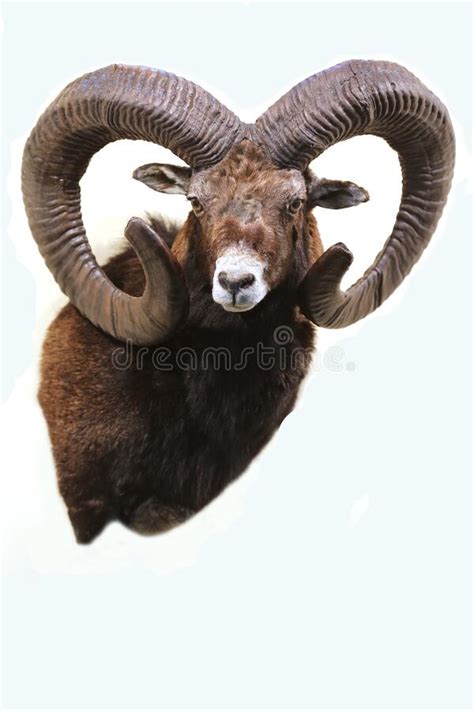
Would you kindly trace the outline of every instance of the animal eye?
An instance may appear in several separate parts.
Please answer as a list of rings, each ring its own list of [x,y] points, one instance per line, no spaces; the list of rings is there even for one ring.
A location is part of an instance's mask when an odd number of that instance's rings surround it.
[[[288,210],[292,215],[296,214],[301,207],[303,203],[302,199],[298,198],[295,198],[288,206]]]
[[[200,214],[203,212],[203,208],[201,204],[198,199],[194,197],[190,197],[189,199],[192,208],[195,213],[196,214]]]

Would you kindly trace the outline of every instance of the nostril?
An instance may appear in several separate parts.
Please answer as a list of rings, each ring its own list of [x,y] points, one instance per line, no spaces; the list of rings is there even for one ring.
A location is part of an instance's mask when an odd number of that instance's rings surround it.
[[[218,281],[221,286],[228,291],[234,293],[251,285],[255,282],[255,277],[252,273],[248,273],[230,276],[227,272],[220,272],[218,275]]]
[[[223,271],[218,274],[218,281],[219,283],[224,289],[229,290],[230,288],[230,284],[227,273]]]
[[[236,287],[239,289],[243,289],[253,284],[255,280],[255,276],[250,273],[248,273],[243,275],[237,280],[236,281]]]

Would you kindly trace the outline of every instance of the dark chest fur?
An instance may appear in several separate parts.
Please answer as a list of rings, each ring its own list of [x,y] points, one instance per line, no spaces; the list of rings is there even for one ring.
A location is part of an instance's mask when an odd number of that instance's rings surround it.
[[[114,476],[119,490],[129,497],[131,488],[144,487],[171,504],[177,504],[197,510],[214,498],[225,486],[242,472],[265,444],[294,405],[298,389],[310,362],[313,330],[307,323],[286,320],[286,323],[269,323],[265,330],[247,326],[238,329],[214,330],[204,326],[189,326],[171,344],[145,352],[136,350],[130,353],[131,365],[125,376],[129,388],[133,388],[135,401],[140,403],[142,428],[131,448],[128,442]]]

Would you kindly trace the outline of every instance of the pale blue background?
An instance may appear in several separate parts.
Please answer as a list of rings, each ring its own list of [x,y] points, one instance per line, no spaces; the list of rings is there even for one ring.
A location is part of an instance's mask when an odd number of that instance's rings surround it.
[[[320,408],[303,422],[293,442],[279,435],[272,458],[263,466],[240,524],[214,536],[192,568],[157,577],[132,560],[126,570],[100,575],[44,574],[30,570],[4,579],[4,707],[14,709],[109,708],[448,709],[470,709],[471,496],[469,463],[470,389],[470,262],[472,233],[469,197],[462,186],[454,194],[443,237],[432,244],[430,261],[421,264],[398,309],[382,319],[373,319],[344,347],[359,366],[351,378],[324,371],[310,383],[307,400],[319,400]],[[8,143],[30,129],[50,90],[91,67],[120,62],[157,66],[217,87],[241,105],[252,105],[341,56],[393,56],[408,66],[421,66],[436,83],[467,137],[471,133],[470,7],[458,4],[295,4],[288,5],[12,4],[5,5],[4,170],[9,168]],[[12,245],[4,244],[6,356],[4,378],[7,392],[30,361],[35,292],[32,277],[15,259]],[[349,530],[338,518],[341,500],[347,503],[369,490],[372,508],[358,527]],[[7,200],[2,232],[10,214]]]

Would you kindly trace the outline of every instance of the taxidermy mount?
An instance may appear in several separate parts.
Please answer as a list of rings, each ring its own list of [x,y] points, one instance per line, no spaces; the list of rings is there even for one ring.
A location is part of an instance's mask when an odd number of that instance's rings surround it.
[[[70,83],[40,117],[25,146],[22,169],[22,189],[31,232],[49,269],[70,301],[51,324],[44,342],[39,400],[49,428],[59,486],[78,543],[91,542],[110,520],[119,520],[141,534],[159,533],[187,520],[212,500],[249,465],[292,409],[313,353],[314,325],[329,328],[345,327],[372,313],[400,285],[427,246],[446,202],[454,166],[454,135],[446,107],[414,76],[399,64],[357,60],[343,63],[306,79],[289,91],[252,124],[246,124],[203,89],[189,81],[152,68],[116,65],[94,71]],[[368,200],[367,190],[352,183],[316,176],[308,167],[311,161],[337,142],[365,134],[380,136],[399,154],[403,180],[402,197],[393,230],[371,267],[345,292],[339,285],[353,258],[342,241],[324,251],[312,210],[317,206],[330,209],[348,208]],[[91,251],[82,220],[79,182],[93,155],[111,141],[141,138],[172,150],[187,166],[148,164],[137,168],[133,176],[154,190],[186,196],[192,209],[183,225],[173,227],[161,216],[129,220],[125,233],[130,246],[101,268]]]

